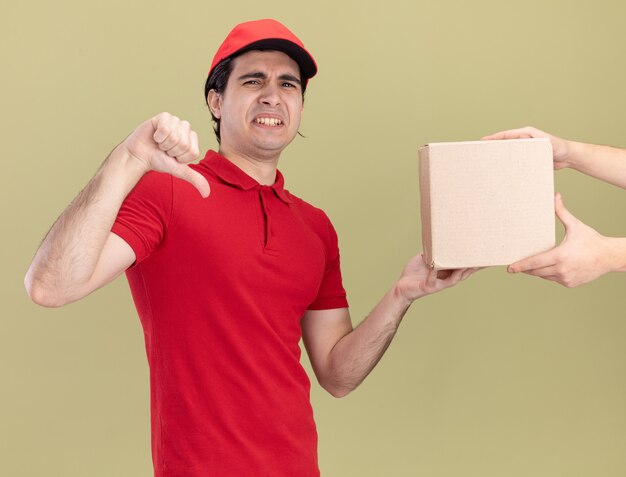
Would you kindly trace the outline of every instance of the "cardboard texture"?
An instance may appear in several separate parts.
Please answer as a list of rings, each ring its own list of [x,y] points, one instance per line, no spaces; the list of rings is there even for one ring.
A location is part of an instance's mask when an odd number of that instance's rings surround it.
[[[507,265],[519,260],[550,249],[555,245],[554,195],[552,149],[548,138],[488,141],[432,143],[420,148],[419,155],[422,237],[425,261],[434,269],[447,269]]]

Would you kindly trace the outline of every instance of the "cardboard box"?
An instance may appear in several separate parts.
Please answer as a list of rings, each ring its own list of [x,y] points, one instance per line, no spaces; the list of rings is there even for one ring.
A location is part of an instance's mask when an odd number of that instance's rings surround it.
[[[505,265],[550,249],[555,245],[554,195],[552,149],[548,138],[486,141],[432,143],[420,148],[419,155],[422,237],[425,261],[433,268],[444,269]]]

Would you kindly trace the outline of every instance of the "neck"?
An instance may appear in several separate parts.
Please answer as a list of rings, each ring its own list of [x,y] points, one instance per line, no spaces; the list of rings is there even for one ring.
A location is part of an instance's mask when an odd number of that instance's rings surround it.
[[[273,185],[276,179],[276,174],[279,157],[258,158],[235,152],[226,147],[220,146],[218,153],[230,161],[262,185]]]

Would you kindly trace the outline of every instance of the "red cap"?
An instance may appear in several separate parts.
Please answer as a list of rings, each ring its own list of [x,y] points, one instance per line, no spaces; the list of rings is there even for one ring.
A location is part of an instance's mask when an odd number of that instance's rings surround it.
[[[317,71],[317,66],[311,54],[306,50],[302,42],[288,29],[278,21],[271,19],[263,19],[239,24],[234,27],[216,52],[209,71],[209,77],[213,70],[221,61],[238,53],[256,49],[270,49],[284,52],[299,64],[301,71],[304,76],[303,81],[307,80],[315,75]]]

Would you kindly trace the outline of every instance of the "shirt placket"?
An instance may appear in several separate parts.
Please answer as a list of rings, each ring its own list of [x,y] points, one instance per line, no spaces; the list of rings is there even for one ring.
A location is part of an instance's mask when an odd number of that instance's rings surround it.
[[[264,250],[272,250],[273,241],[272,226],[271,202],[273,198],[273,192],[271,188],[266,186],[261,186],[259,190],[259,196],[263,213],[264,227]]]

